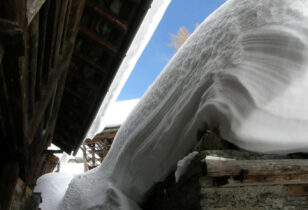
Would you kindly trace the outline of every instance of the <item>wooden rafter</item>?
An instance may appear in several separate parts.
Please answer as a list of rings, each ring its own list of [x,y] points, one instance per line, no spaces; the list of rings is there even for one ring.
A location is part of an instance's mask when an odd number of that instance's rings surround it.
[[[127,23],[126,23],[117,16],[113,14],[107,10],[100,7],[93,2],[89,1],[87,1],[86,4],[86,6],[99,14],[100,16],[114,25],[118,27],[123,31],[125,32],[127,29]]]
[[[116,53],[116,48],[110,43],[101,38],[97,35],[86,28],[80,26],[79,29],[80,32],[86,37],[97,43],[102,47],[114,53]]]

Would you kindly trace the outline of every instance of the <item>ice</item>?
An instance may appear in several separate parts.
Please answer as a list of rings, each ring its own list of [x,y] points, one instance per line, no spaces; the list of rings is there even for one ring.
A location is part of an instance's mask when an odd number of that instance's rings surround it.
[[[137,205],[143,201],[145,194],[156,183],[163,180],[176,166],[177,161],[189,153],[196,143],[198,130],[205,130],[205,128],[217,128],[223,138],[242,148],[253,151],[282,153],[297,152],[306,152],[308,148],[308,114],[307,110],[308,96],[308,0],[229,0],[201,24],[172,59],[120,129],[106,158],[101,166],[72,180],[61,205],[63,209],[137,209]]]

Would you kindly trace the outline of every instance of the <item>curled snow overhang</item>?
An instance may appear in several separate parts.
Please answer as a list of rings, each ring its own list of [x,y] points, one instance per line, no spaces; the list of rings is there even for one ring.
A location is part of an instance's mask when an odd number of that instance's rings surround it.
[[[184,44],[140,101],[138,105],[118,131],[113,144],[101,167],[74,179],[71,183],[61,204],[62,209],[90,209],[97,208],[124,209],[136,209],[153,185],[161,181],[175,168],[177,161],[187,154],[196,144],[198,131],[208,128],[217,128],[223,138],[244,149],[261,152],[274,152],[278,153],[303,152],[308,151],[308,112],[307,108],[308,96],[308,2],[300,0],[258,0],[229,0],[201,24]]]

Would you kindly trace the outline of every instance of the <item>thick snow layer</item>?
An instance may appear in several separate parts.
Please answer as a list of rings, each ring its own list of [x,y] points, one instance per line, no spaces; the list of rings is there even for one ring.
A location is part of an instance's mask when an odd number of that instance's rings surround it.
[[[178,182],[180,178],[184,175],[188,168],[188,167],[193,159],[195,158],[195,156],[199,154],[199,153],[195,151],[191,153],[190,153],[182,159],[177,162],[177,168],[175,172],[175,181]]]
[[[136,64],[143,51],[153,34],[155,30],[163,16],[171,0],[153,0],[151,7],[148,11],[125,57],[111,85],[108,90],[108,91],[90,128],[87,133],[86,138],[92,138],[98,133],[102,131],[106,125],[107,122],[106,117],[106,113],[110,112],[114,104],[120,93],[120,92],[132,71]]]
[[[113,106],[111,106],[108,112],[105,117],[106,127],[114,127],[122,125],[133,109],[139,101],[139,99],[131,99],[133,100],[118,101],[113,104]]]
[[[230,0],[204,21],[184,44],[142,99],[133,112],[120,129],[110,151],[101,167],[73,179],[61,205],[62,209],[132,209],[137,209],[136,205],[142,201],[146,192],[157,182],[162,181],[176,166],[177,161],[187,154],[196,143],[197,131],[207,127],[218,128],[222,137],[242,148],[262,152],[282,152],[307,151],[308,147],[308,64],[308,0]]]
[[[70,182],[74,176],[70,174],[62,173],[49,173],[40,177],[37,181],[37,183],[34,189],[34,192],[41,192],[42,199],[42,203],[38,206],[43,210],[55,210],[59,209],[59,205],[64,196]]]

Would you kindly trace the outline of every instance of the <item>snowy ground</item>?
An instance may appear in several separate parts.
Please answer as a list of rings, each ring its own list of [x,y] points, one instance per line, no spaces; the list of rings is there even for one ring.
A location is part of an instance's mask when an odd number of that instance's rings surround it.
[[[222,137],[244,149],[261,152],[277,152],[285,153],[297,151],[307,152],[308,146],[308,109],[307,105],[308,98],[308,1],[300,0],[230,0],[202,23],[181,48],[142,99],[129,118],[121,127],[112,146],[102,166],[73,179],[61,204],[61,209],[138,209],[138,203],[142,202],[145,194],[155,183],[163,180],[176,166],[177,161],[186,155],[196,145],[197,131],[207,128],[218,128]]]

